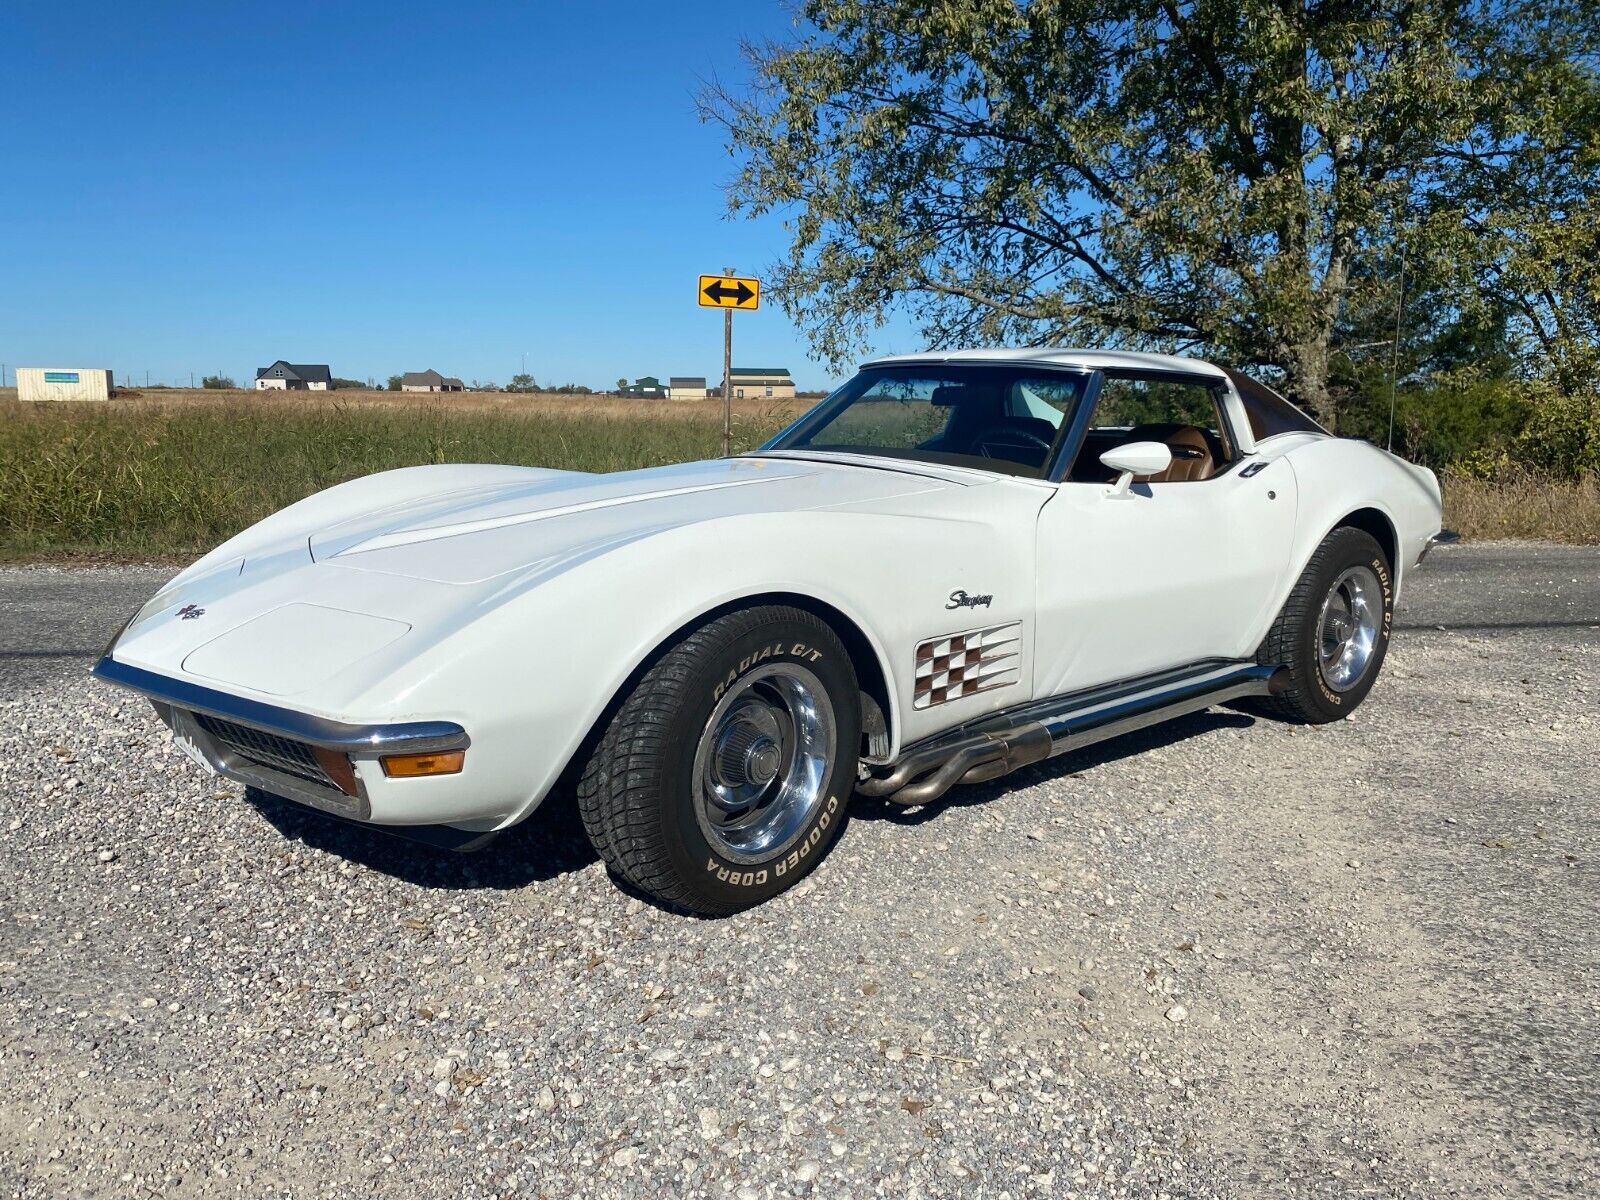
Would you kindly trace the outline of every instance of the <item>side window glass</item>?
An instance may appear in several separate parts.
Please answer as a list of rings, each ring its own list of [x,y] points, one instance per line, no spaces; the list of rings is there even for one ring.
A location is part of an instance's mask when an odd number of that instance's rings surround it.
[[[1218,389],[1203,382],[1146,376],[1106,374],[1082,448],[1067,479],[1080,482],[1108,482],[1115,474],[1098,461],[1105,452],[1131,442],[1156,441],[1167,445],[1173,457],[1170,468],[1147,482],[1188,482],[1209,479],[1230,464],[1234,454],[1219,402]]]
[[[1189,382],[1107,377],[1104,382],[1092,424],[1093,428],[1134,428],[1153,425],[1180,425],[1195,426],[1219,434],[1217,411],[1211,389]]]

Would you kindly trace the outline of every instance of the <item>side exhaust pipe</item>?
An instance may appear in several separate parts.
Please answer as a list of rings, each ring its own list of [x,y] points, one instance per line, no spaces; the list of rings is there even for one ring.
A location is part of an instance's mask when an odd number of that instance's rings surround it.
[[[1031,703],[938,736],[908,751],[882,775],[871,775],[857,784],[857,791],[911,807],[929,804],[957,784],[989,781],[1032,763],[1236,699],[1277,693],[1288,685],[1287,668],[1235,662],[1206,664],[1139,680]]]

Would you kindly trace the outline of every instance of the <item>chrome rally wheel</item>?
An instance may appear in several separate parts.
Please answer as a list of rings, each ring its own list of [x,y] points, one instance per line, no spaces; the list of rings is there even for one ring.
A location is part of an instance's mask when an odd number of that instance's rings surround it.
[[[1348,568],[1340,574],[1328,591],[1322,605],[1319,623],[1319,668],[1324,682],[1336,692],[1347,692],[1363,678],[1373,659],[1384,610],[1383,590],[1372,567],[1361,565]]]
[[[837,635],[820,617],[795,607],[772,605],[739,610],[710,620],[664,650],[623,697],[593,747],[577,786],[579,810],[591,841],[615,877],[671,908],[707,916],[728,915],[761,903],[804,879],[822,859],[844,824],[846,805],[854,789],[861,737],[859,687],[851,657]]]
[[[775,663],[753,670],[726,693],[710,716],[698,743],[694,768],[696,818],[709,843],[732,862],[763,862],[787,850],[800,836],[824,800],[824,784],[836,750],[836,724],[831,700],[815,673],[796,663]]]

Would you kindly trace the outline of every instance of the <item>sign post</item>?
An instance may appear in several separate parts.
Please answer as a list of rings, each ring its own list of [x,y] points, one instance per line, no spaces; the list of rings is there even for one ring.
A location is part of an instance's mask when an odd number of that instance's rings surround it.
[[[732,395],[731,372],[732,318],[734,309],[753,310],[759,309],[760,295],[760,281],[753,278],[735,276],[733,268],[727,268],[722,276],[704,275],[699,276],[698,303],[702,306],[724,309],[723,363],[724,367],[723,389],[724,411],[723,456],[728,457],[731,451],[731,407]]]
[[[724,310],[723,364],[724,368],[723,390],[724,408],[724,422],[722,456],[729,457],[731,452],[731,407],[732,387],[731,383],[732,339],[733,309]]]

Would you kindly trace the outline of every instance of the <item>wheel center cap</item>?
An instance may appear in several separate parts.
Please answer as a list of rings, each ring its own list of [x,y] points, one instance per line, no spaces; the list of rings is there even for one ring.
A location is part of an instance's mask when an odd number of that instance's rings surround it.
[[[771,781],[777,773],[780,765],[780,753],[778,747],[768,739],[763,738],[756,741],[746,753],[745,774],[752,783],[763,785]]]

